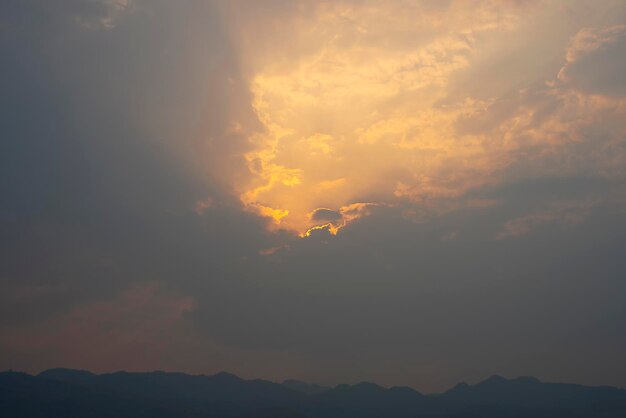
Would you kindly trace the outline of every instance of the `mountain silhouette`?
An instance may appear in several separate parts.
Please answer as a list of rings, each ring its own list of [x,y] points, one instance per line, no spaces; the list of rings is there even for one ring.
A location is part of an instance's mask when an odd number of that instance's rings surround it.
[[[0,416],[8,418],[77,418],[82,417],[99,418],[362,418],[626,418],[626,390],[610,387],[591,387],[573,384],[545,383],[531,377],[508,379],[498,376],[493,376],[474,385],[461,383],[441,394],[425,395],[407,387],[386,388],[372,383],[364,382],[353,385],[342,384],[332,388],[291,380],[279,384],[264,380],[246,380],[225,372],[210,376],[163,372],[133,373],[124,371],[97,375],[87,371],[66,369],[51,369],[34,376],[24,373],[7,371],[0,373]]]
[[[438,402],[408,387],[395,387],[388,389],[372,383],[362,382],[355,385],[339,385],[331,390],[325,391],[313,396],[315,400],[321,404],[329,406],[341,413],[336,417],[381,417],[385,416],[396,417],[414,417],[417,411],[435,411]]]
[[[533,377],[519,377],[511,380],[495,375],[473,386],[461,384],[437,397],[447,403],[458,405],[502,405],[533,408],[557,408],[563,405],[573,408],[580,408],[587,405],[600,404],[608,404],[623,400],[626,391],[610,387],[588,387],[580,385],[557,383],[544,383]]]
[[[308,395],[312,395],[320,393],[326,391],[330,389],[329,387],[304,382],[297,380],[289,379],[282,382],[283,386],[301,393]]]
[[[54,368],[42,372],[37,375],[38,377],[50,380],[54,380],[67,382],[72,383],[85,383],[98,376],[88,371],[82,370],[78,370],[62,368]]]

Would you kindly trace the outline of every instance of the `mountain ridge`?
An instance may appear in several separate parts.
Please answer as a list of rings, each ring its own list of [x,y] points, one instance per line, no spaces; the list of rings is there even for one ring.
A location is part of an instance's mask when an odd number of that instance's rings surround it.
[[[118,372],[98,374],[83,370],[57,368],[46,370],[36,375],[9,371],[0,373],[0,416],[36,417],[87,416],[96,418],[121,417],[150,417],[249,418],[280,416],[299,418],[437,418],[464,417],[492,418],[533,416],[544,417],[623,418],[626,414],[626,390],[608,386],[588,386],[564,383],[545,383],[533,377],[525,376],[509,379],[495,375],[472,385],[462,382],[442,393],[425,395],[409,387],[396,386],[387,388],[371,382],[364,382],[327,387],[294,380],[277,383],[261,379],[243,379],[233,374],[222,372],[211,375],[193,375],[182,373],[158,371],[150,372]]]

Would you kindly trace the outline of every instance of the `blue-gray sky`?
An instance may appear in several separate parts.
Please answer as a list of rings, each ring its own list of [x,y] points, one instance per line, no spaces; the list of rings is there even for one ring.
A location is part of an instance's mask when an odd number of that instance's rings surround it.
[[[387,385],[409,385],[426,392],[444,389],[462,380],[473,382],[491,374],[533,375],[545,380],[626,386],[626,135],[626,6],[622,1],[492,0],[459,1],[113,0],[11,0],[0,2],[0,188],[0,367],[36,372],[56,365],[97,371],[164,369],[206,374],[227,370],[245,377],[294,378],[326,384],[371,380]]]

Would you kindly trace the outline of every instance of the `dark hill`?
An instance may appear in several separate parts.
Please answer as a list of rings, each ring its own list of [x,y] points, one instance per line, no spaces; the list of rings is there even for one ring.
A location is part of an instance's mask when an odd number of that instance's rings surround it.
[[[460,384],[442,394],[426,396],[408,387],[385,388],[372,383],[363,383],[326,388],[292,381],[279,384],[263,380],[245,380],[229,373],[221,373],[211,376],[161,372],[139,373],[119,372],[99,375],[84,371],[65,369],[52,369],[33,376],[24,373],[0,372],[0,417],[7,418],[254,418],[526,418],[626,418],[626,390],[609,387],[589,387],[571,384],[545,383],[530,377],[511,379],[494,376],[475,385]]]
[[[312,395],[320,393],[330,389],[331,388],[315,384],[308,383],[297,380],[290,379],[283,381],[282,385],[288,388],[307,395]]]
[[[558,408],[565,405],[572,408],[580,408],[586,405],[605,404],[612,404],[626,401],[626,391],[611,387],[588,387],[580,385],[556,383],[544,383],[533,377],[519,377],[515,379],[508,379],[498,376],[493,376],[473,386],[460,384],[436,398],[448,404],[461,405],[501,405],[532,408]]]
[[[73,383],[84,383],[96,377],[96,375],[88,371],[62,368],[56,368],[44,371],[38,374],[37,377],[52,380],[68,382]]]
[[[339,385],[333,389],[321,393],[312,397],[318,402],[341,412],[341,417],[412,417],[418,412],[422,412],[436,410],[437,401],[419,393],[411,388],[399,387],[388,389],[372,383],[363,382],[355,385]]]

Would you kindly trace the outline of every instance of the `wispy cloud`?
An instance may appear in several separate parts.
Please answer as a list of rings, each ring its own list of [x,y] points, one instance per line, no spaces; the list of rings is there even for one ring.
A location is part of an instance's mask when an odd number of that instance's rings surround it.
[[[502,227],[500,231],[494,238],[497,240],[516,237],[528,234],[535,228],[547,223],[555,223],[565,227],[569,227],[579,224],[584,221],[593,207],[600,203],[598,201],[588,200],[576,202],[554,202],[546,208],[507,221]]]

